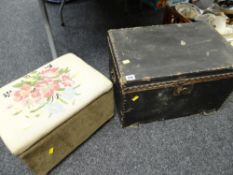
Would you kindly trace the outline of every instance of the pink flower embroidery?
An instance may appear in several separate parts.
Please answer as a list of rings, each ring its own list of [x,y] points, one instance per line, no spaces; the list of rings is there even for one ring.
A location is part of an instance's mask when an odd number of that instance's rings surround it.
[[[19,89],[21,90],[17,90],[14,94],[14,97],[15,101],[20,101],[26,98],[30,95],[31,90],[31,86],[27,84],[25,84]]]
[[[34,90],[33,90],[31,95],[32,95],[33,98],[40,98],[41,96],[40,89],[38,88],[34,88]]]
[[[60,89],[60,87],[58,81],[49,79],[45,79],[45,80],[38,81],[35,87],[35,90],[33,95],[35,96],[33,97],[40,97],[42,94],[42,96],[47,98],[53,96],[56,91]]]
[[[70,87],[72,85],[72,81],[70,77],[67,75],[63,75],[61,78],[61,83],[66,87]]]
[[[47,77],[48,78],[55,77],[59,75],[59,71],[58,68],[50,67],[45,68],[43,71],[40,72],[40,73],[42,77]]]

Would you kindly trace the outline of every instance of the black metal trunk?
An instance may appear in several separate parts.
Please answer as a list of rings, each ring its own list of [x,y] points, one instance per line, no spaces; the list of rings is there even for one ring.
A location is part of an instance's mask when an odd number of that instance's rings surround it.
[[[178,24],[131,28],[126,29],[110,30],[108,33],[109,46],[111,55],[110,62],[111,77],[114,83],[115,89],[115,97],[121,121],[124,127],[136,122],[147,122],[153,120],[159,120],[185,116],[189,115],[218,109],[233,89],[233,49],[214,29],[203,23],[190,23],[188,24]]]

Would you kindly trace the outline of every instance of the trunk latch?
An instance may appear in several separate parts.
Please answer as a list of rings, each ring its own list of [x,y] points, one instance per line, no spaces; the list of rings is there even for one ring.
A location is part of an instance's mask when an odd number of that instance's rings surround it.
[[[114,84],[115,82],[116,84],[116,78],[115,71],[112,69],[111,68],[110,75],[111,73],[111,78]]]
[[[175,87],[173,94],[175,96],[186,95],[191,93],[193,88],[193,85],[185,85],[187,86],[177,85],[179,86]]]

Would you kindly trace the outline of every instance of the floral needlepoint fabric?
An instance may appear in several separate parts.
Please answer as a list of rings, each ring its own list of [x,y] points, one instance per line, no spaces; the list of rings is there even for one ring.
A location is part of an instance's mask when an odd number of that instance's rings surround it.
[[[44,67],[39,71],[35,71],[27,75],[21,80],[13,85],[13,90],[7,91],[9,92],[7,96],[9,98],[13,98],[15,103],[19,103],[24,106],[23,108],[18,111],[14,111],[13,115],[18,115],[24,111],[24,110],[28,110],[26,117],[40,117],[40,110],[46,110],[48,113],[48,118],[64,110],[63,106],[71,103],[74,105],[76,102],[74,97],[79,95],[78,90],[80,84],[74,80],[78,80],[78,78],[70,75],[70,71],[69,67],[60,68],[62,67],[56,67],[51,64]]]
[[[0,89],[0,136],[13,154],[20,154],[41,138],[68,119],[77,113],[83,108],[104,93],[108,92],[112,87],[112,83],[107,78],[73,54],[67,54],[36,70],[19,79],[12,82]]]

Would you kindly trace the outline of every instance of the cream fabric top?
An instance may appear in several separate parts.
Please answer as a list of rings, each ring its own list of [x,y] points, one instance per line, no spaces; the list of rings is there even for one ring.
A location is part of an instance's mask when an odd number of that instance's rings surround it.
[[[67,54],[17,80],[10,83],[0,89],[0,135],[3,141],[12,153],[16,155],[20,154],[43,137],[83,108],[95,99],[112,88],[112,83],[100,73],[73,54]]]

